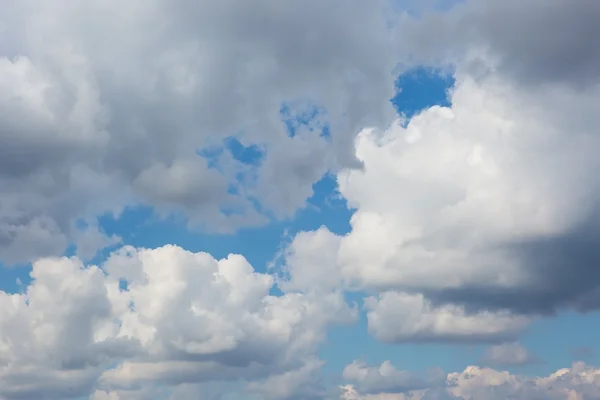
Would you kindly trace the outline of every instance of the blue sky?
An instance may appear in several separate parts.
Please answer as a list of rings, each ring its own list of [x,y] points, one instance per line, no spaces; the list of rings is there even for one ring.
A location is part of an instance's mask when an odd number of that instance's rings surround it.
[[[240,1],[182,6],[181,11],[165,3],[64,8],[55,0],[39,11],[9,0],[10,17],[0,17],[8,39],[0,41],[0,237],[0,400],[78,399],[95,400],[195,399],[334,400],[428,400],[579,399],[596,397],[600,383],[598,364],[600,317],[597,235],[600,192],[597,176],[600,58],[575,26],[598,29],[588,18],[598,7],[554,3],[543,9],[499,0],[423,3],[352,0],[352,8],[341,1],[247,5]],[[587,50],[574,54],[564,43],[578,43]],[[34,38],[42,37],[56,44],[48,47]],[[496,25],[498,15],[512,26]]]

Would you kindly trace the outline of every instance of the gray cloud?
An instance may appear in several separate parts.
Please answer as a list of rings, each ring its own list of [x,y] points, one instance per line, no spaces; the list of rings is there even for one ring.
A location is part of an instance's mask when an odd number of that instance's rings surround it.
[[[61,252],[76,235],[75,221],[80,218],[92,223],[98,214],[120,210],[126,205],[145,204],[161,207],[163,212],[182,211],[196,224],[208,229],[224,230],[263,223],[247,196],[258,199],[266,211],[281,218],[291,216],[312,192],[312,186],[330,167],[358,165],[354,156],[353,138],[364,124],[384,125],[394,112],[388,101],[393,92],[393,63],[383,1],[314,1],[273,6],[271,1],[262,0],[251,4],[235,0],[196,3],[183,0],[124,4],[91,0],[84,3],[69,1],[49,1],[42,6],[32,1],[7,1],[0,19],[0,184],[3,194],[0,204],[0,241],[3,261],[10,263]],[[331,141],[318,137],[319,132],[289,138],[279,116],[281,102],[302,98],[326,109],[331,123]],[[263,167],[244,166],[232,159],[224,160],[221,170],[208,170],[195,153],[198,149],[216,145],[233,134],[244,144],[258,144],[266,150]],[[229,184],[236,184],[236,173],[252,168],[260,181],[249,183],[233,194],[228,191]]]
[[[502,244],[501,252],[509,254],[514,257],[520,269],[527,274],[525,281],[520,285],[509,287],[482,284],[466,285],[459,289],[449,289],[436,293],[431,293],[431,297],[437,302],[452,302],[463,305],[470,309],[478,309],[482,307],[493,309],[512,309],[524,314],[535,314],[552,315],[559,309],[572,308],[582,312],[597,309],[600,305],[600,272],[597,267],[600,262],[600,252],[596,239],[600,233],[600,225],[595,218],[591,218],[584,225],[576,227],[568,232],[545,238],[526,240],[520,239],[511,243]]]
[[[412,54],[417,60],[434,59],[450,61],[476,48],[488,51],[496,58],[498,70],[524,85],[564,84],[577,88],[595,85],[600,77],[600,47],[596,39],[600,34],[600,28],[597,23],[600,18],[600,3],[588,0],[578,0],[566,2],[561,0],[535,0],[526,2],[515,0],[484,0],[480,1],[466,1],[453,7],[451,11],[435,14],[427,12],[421,21],[410,21],[404,38],[407,46],[412,47]]]

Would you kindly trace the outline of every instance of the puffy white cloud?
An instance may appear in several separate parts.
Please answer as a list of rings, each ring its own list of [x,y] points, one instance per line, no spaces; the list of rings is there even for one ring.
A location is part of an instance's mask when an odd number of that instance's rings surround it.
[[[355,313],[345,302],[340,292],[288,292],[280,296],[269,295],[274,282],[270,275],[256,273],[242,256],[234,255],[220,261],[205,253],[191,253],[173,245],[151,250],[125,247],[116,252],[100,267],[86,266],[76,258],[41,259],[33,264],[32,282],[24,293],[12,294],[0,292],[0,360],[0,394],[6,398],[57,399],[80,397],[98,389],[96,396],[138,396],[141,388],[155,394],[163,387],[214,381],[242,381],[255,382],[251,387],[254,391],[267,390],[275,399],[292,398],[300,389],[305,393],[311,390],[308,383],[318,384],[317,371],[321,364],[314,356],[330,323],[352,321]]]
[[[554,400],[565,399],[572,400],[597,398],[600,381],[600,370],[582,363],[574,363],[572,367],[561,369],[546,377],[532,377],[517,375],[513,375],[508,372],[473,366],[468,367],[462,372],[449,373],[445,383],[445,388],[441,387],[414,391],[407,393],[382,392],[378,393],[363,393],[352,385],[341,386],[342,393],[340,398],[350,400],[443,400],[451,399],[472,400],[503,400],[508,398],[520,400],[535,399]]]
[[[519,252],[509,245],[530,240],[547,240],[569,233],[593,214],[597,205],[598,182],[592,175],[599,161],[590,148],[600,143],[592,125],[585,126],[575,123],[572,130],[563,130],[560,124],[569,116],[538,103],[526,106],[530,98],[493,75],[478,82],[468,75],[457,75],[458,82],[452,93],[452,108],[432,107],[411,120],[406,129],[397,124],[384,133],[364,131],[357,141],[357,155],[365,164],[365,171],[349,171],[339,175],[340,191],[357,210],[352,219],[352,231],[341,243],[340,258],[346,272],[368,286],[404,288],[408,290],[448,290],[469,286],[485,285],[499,290],[534,284],[538,276],[514,254]],[[554,101],[570,101],[569,96]]]
[[[311,193],[312,185],[329,167],[356,165],[352,139],[365,124],[386,124],[394,110],[387,101],[393,92],[391,33],[385,22],[391,15],[384,0],[318,1],[278,4],[268,0],[252,3],[236,0],[214,2],[133,1],[126,5],[113,1],[45,1],[6,1],[0,21],[0,183],[3,193],[0,206],[0,244],[4,262],[28,261],[47,255],[59,255],[77,235],[75,223],[79,218],[92,222],[99,213],[119,211],[123,206],[142,203],[185,212],[195,225],[221,230],[264,222],[247,197],[257,198],[265,210],[281,217],[292,215]],[[302,99],[325,108],[330,122],[331,140],[319,137],[319,132],[300,132],[293,139],[288,136],[278,114],[283,101]],[[218,171],[209,169],[195,152],[203,148],[222,145],[222,139],[234,135],[244,144],[257,144],[266,152],[261,167],[247,166],[224,154]],[[259,176],[233,195],[228,189],[241,171]]]
[[[414,116],[405,126],[399,120],[387,130],[368,129],[361,132],[356,142],[357,156],[364,164],[364,170],[342,170],[338,175],[339,190],[356,211],[351,219],[351,232],[339,237],[323,230],[299,235],[297,242],[291,244],[286,267],[293,284],[304,288],[313,280],[331,285],[335,278],[348,289],[376,294],[366,301],[370,331],[384,341],[457,340],[511,340],[536,315],[551,313],[561,307],[588,309],[599,307],[600,276],[594,267],[600,259],[600,253],[593,239],[600,230],[599,215],[600,184],[595,174],[600,165],[595,149],[600,147],[600,137],[597,133],[600,111],[596,98],[600,93],[597,85],[585,89],[551,86],[530,90],[502,77],[495,62],[482,52],[469,55],[486,68],[474,74],[467,59],[455,68],[456,85],[450,90],[451,107],[431,107]]]
[[[314,290],[323,290],[327,291],[333,288],[343,287],[343,277],[339,268],[337,259],[338,255],[337,250],[342,238],[329,231],[326,227],[322,226],[318,230],[309,232],[299,232],[288,245],[280,256],[278,261],[281,261],[280,270],[282,276],[279,285],[285,288],[293,290],[304,290],[310,288]]]
[[[530,352],[522,345],[516,342],[506,343],[492,346],[486,350],[483,360],[486,363],[501,366],[519,366],[529,364],[538,361],[537,357]]]
[[[385,292],[376,297],[369,297],[365,299],[369,332],[375,337],[381,341],[393,343],[413,341],[417,342],[440,341],[455,342],[500,341],[516,337],[531,321],[529,317],[517,316],[505,311],[498,312],[482,311],[474,313],[468,313],[464,307],[450,304],[439,306],[434,305],[421,294],[407,294],[395,292]]]

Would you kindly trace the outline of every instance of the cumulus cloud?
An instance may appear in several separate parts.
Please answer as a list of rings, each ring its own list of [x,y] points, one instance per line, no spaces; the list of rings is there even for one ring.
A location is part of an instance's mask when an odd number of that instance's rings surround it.
[[[464,307],[449,304],[436,307],[421,294],[413,295],[395,292],[385,292],[376,297],[369,297],[365,299],[364,307],[367,311],[368,330],[373,336],[382,341],[391,343],[410,342],[426,342],[439,341],[464,343],[501,341],[515,337],[529,325],[530,319],[526,317],[511,314],[507,312],[496,312],[482,311],[474,313],[468,313]]]
[[[444,384],[446,388],[440,387],[414,391],[407,393],[379,392],[375,393],[360,392],[359,388],[350,384],[341,387],[341,399],[352,400],[449,400],[453,399],[470,400],[503,400],[508,398],[519,400],[539,399],[550,400],[564,400],[594,399],[598,397],[598,387],[600,383],[600,370],[586,364],[579,362],[573,364],[571,368],[561,369],[545,377],[532,377],[513,375],[508,372],[473,366],[468,367],[462,372],[449,373]]]
[[[488,68],[484,74],[474,75],[468,63],[458,64],[454,75],[456,82],[450,93],[451,106],[426,108],[405,124],[399,120],[387,130],[365,129],[356,140],[357,156],[364,164],[364,170],[343,170],[337,175],[340,192],[356,211],[351,218],[351,230],[347,235],[334,237],[330,232],[303,233],[290,247],[290,255],[286,266],[292,281],[301,286],[320,273],[326,283],[335,276],[349,290],[373,293],[366,301],[371,332],[385,341],[428,340],[510,340],[527,325],[528,320],[567,307],[584,310],[597,308],[600,303],[600,278],[595,267],[600,259],[600,254],[594,240],[600,228],[600,185],[595,173],[600,166],[594,149],[600,148],[600,137],[597,133],[600,111],[594,98],[600,94],[598,87],[583,89],[548,87],[531,90],[504,78],[494,60],[482,53],[473,55]],[[321,246],[319,252],[336,254],[309,258],[305,254],[317,251],[315,246]]]
[[[155,396],[161,388],[213,381],[251,381],[250,390],[272,393],[274,399],[292,398],[299,393],[318,392],[318,370],[322,363],[314,357],[330,323],[353,321],[354,312],[345,302],[340,292],[321,293],[317,296],[307,292],[291,292],[278,296],[269,295],[274,282],[271,276],[255,272],[242,256],[232,255],[220,261],[205,253],[191,253],[173,245],[151,250],[126,247],[114,253],[101,267],[84,265],[78,258],[41,259],[33,264],[32,282],[22,294],[0,293],[0,361],[0,395],[8,399],[60,399],[84,396],[97,389],[96,397],[117,396],[128,398],[127,393],[152,389]]]
[[[583,301],[585,296],[578,288],[564,288],[564,279],[572,266],[566,259],[568,251],[580,245],[584,251],[576,262],[582,273],[587,271],[596,251],[585,240],[597,208],[598,185],[593,173],[599,161],[589,148],[600,144],[593,125],[583,125],[575,120],[570,130],[563,129],[562,123],[570,117],[538,101],[537,105],[525,106],[531,97],[493,75],[481,82],[457,72],[458,80],[451,97],[452,108],[433,107],[414,117],[406,128],[396,125],[381,135],[366,130],[358,139],[357,154],[365,164],[365,171],[349,171],[339,175],[340,191],[357,210],[352,219],[352,231],[340,245],[340,258],[346,272],[365,286],[392,287],[458,297],[461,290],[469,290],[474,302],[489,293],[490,302],[500,306],[519,308],[515,298],[507,295],[514,291],[531,298],[520,307],[544,307],[534,303],[536,298],[548,297],[545,307],[567,302]],[[568,96],[553,96],[553,103],[573,100]],[[540,257],[537,262],[533,258],[534,253]]]
[[[0,242],[4,262],[30,261],[45,255],[59,255],[76,235],[75,220],[93,220],[99,213],[120,211],[122,206],[143,203],[181,212],[205,229],[228,230],[237,227],[263,223],[249,197],[258,200],[266,211],[282,218],[291,215],[311,194],[312,186],[330,167],[356,165],[352,139],[364,124],[385,124],[393,112],[387,100],[393,93],[391,37],[386,24],[385,1],[316,1],[275,5],[269,0],[256,2],[250,7],[245,1],[231,0],[218,2],[160,1],[123,3],[90,0],[85,2],[50,1],[41,5],[33,1],[7,1],[0,19],[0,121],[0,186],[4,189],[0,211]],[[329,140],[316,131],[289,137],[278,113],[282,103],[300,98],[325,109],[331,126]],[[196,152],[206,147],[223,147],[222,139],[235,135],[243,145],[256,144],[265,150],[261,166],[246,166],[225,154],[218,169],[209,169]],[[253,168],[260,179],[232,192],[229,185],[238,185],[238,173]]]

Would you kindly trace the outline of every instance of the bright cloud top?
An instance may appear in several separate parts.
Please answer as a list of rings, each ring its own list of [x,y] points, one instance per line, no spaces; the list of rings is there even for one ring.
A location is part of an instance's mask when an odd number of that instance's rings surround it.
[[[0,355],[4,365],[0,378],[0,394],[8,397],[55,398],[82,396],[96,388],[106,390],[131,390],[143,385],[176,385],[217,380],[235,381],[242,380],[254,381],[252,388],[258,390],[262,385],[275,386],[279,379],[287,379],[287,374],[320,367],[316,354],[317,345],[322,341],[328,325],[352,321],[355,315],[339,292],[321,293],[319,297],[309,293],[292,292],[277,296],[269,294],[274,282],[271,276],[255,272],[242,256],[232,255],[222,260],[216,260],[206,253],[190,253],[174,245],[152,250],[125,247],[111,256],[102,267],[83,265],[77,258],[43,259],[34,263],[32,274],[33,281],[24,294],[1,294]]]

